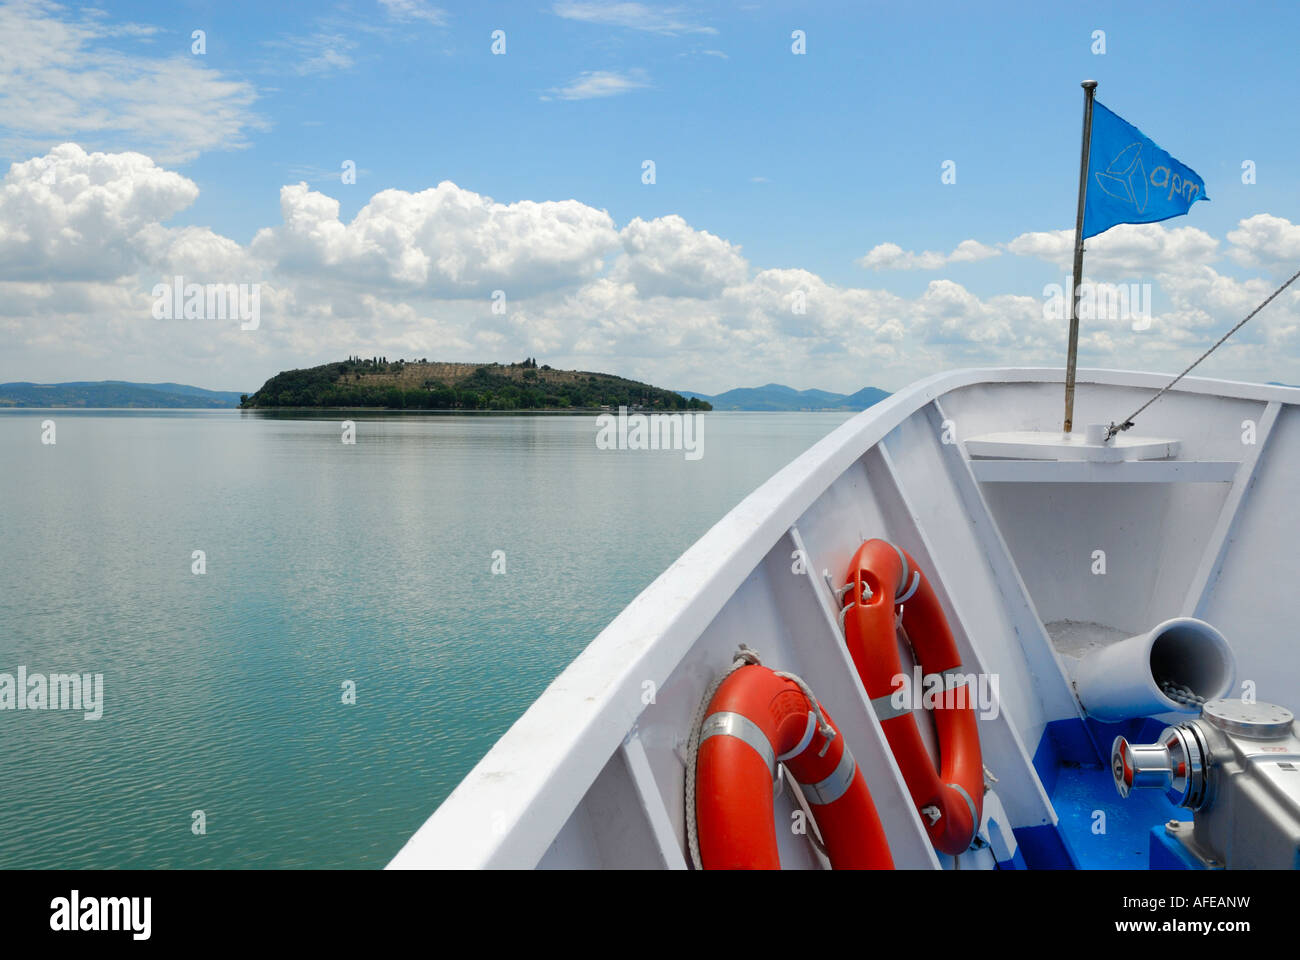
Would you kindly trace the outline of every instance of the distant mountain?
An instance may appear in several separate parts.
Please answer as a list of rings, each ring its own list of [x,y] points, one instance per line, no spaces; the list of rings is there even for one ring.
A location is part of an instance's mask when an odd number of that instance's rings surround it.
[[[39,384],[28,382],[0,383],[0,407],[157,408],[232,408],[240,406],[241,393],[214,391],[171,382],[154,384],[119,381],[82,381],[51,384]]]
[[[752,411],[863,410],[891,395],[886,391],[868,386],[851,395],[847,395],[814,389],[799,391],[784,385],[772,383],[758,388],[736,388],[717,395],[708,395],[687,391],[678,391],[682,396],[697,398],[711,404],[714,410]]]

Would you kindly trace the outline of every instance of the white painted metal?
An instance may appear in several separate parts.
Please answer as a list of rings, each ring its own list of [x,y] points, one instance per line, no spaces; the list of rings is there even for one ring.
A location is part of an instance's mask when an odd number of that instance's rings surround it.
[[[1121,434],[1108,443],[1089,441],[1085,434],[1075,433],[1028,431],[1009,431],[968,438],[964,443],[968,455],[976,457],[1012,458],[1060,461],[1081,461],[1093,463],[1116,463],[1124,461],[1149,460],[1177,456],[1180,441],[1169,438],[1150,438]]]
[[[1156,673],[1176,668],[1178,682],[1203,702],[1223,697],[1230,689],[1235,673],[1235,661],[1225,639],[1213,626],[1195,618],[1173,618],[1140,635],[1101,646],[1082,658],[1073,674],[1080,702],[1088,716],[1107,722],[1120,722],[1131,718],[1174,713],[1195,713],[1200,709],[1189,701],[1177,703],[1167,695],[1161,684],[1174,678]]]
[[[634,729],[622,746],[623,757],[632,780],[638,801],[654,834],[659,853],[663,859],[663,866],[673,869],[686,869],[687,864],[677,839],[677,832],[658,788],[642,742]]]
[[[1186,378],[1142,415],[1143,431],[1179,441],[1178,459],[1114,464],[1040,462],[1055,478],[1034,474],[983,481],[961,438],[1010,431],[1050,432],[1058,415],[1062,370],[1004,369],[937,374],[876,405],[838,428],[743,501],[643,592],[540,697],[397,854],[390,867],[684,866],[684,748],[692,718],[707,684],[727,667],[738,643],[748,643],[772,666],[803,675],[831,712],[863,768],[900,866],[940,866],[925,840],[873,713],[846,656],[821,572],[827,569],[838,584],[855,546],[872,535],[896,540],[928,567],[965,658],[1000,677],[1001,721],[980,723],[989,758],[996,761],[1006,829],[1056,821],[1030,760],[1049,721],[1079,715],[1063,659],[1044,624],[1094,622],[1098,630],[1137,634],[1177,614],[1195,592],[1198,614],[1221,630],[1233,647],[1244,678],[1258,678],[1260,697],[1300,710],[1300,659],[1294,653],[1295,600],[1285,585],[1299,539],[1292,468],[1300,459],[1300,390]],[[1079,371],[1075,422],[1105,423],[1140,405],[1168,380],[1153,374]],[[779,828],[782,863],[790,868],[823,866],[806,839]],[[1119,479],[1061,474],[1079,467],[1126,471]],[[777,801],[777,823],[789,823],[793,804],[788,790]],[[1243,444],[1245,421],[1260,425],[1256,451]],[[1096,573],[1096,550],[1104,551],[1104,573]]]
[[[1283,404],[1269,432],[1266,446],[1261,445],[1251,479],[1247,480],[1223,545],[1216,571],[1204,587],[1194,615],[1219,626],[1231,644],[1238,662],[1238,696],[1248,694],[1261,701],[1281,705],[1300,715],[1300,687],[1297,625],[1300,621],[1295,598],[1296,559],[1300,552],[1300,513],[1297,509],[1297,466],[1300,462],[1300,409],[1293,400],[1279,397]]]
[[[983,459],[970,462],[975,477],[982,482],[1037,483],[1172,483],[1177,482],[1226,483],[1233,481],[1240,463],[1233,461],[1136,461],[1102,462],[1030,460],[1005,460]]]
[[[943,552],[952,554],[963,573],[958,582],[948,585],[948,590],[964,592],[973,606],[973,622],[985,630],[985,660],[1003,679],[1003,697],[1011,706],[1021,740],[1032,755],[1049,721],[1078,714],[1078,707],[1062,664],[1054,654],[1048,634],[972,470],[972,462],[963,455],[956,435],[949,430],[956,425],[937,398],[927,409],[929,431],[918,436],[940,436],[938,467],[923,461],[916,454],[906,458],[917,478],[946,476],[956,496],[927,498],[938,521],[934,526],[944,534]]]
[[[1220,572],[1228,543],[1235,529],[1244,499],[1254,481],[1261,454],[1267,444],[1281,409],[1281,404],[1275,401],[1268,404],[1259,423],[1255,425],[1253,443],[1245,445],[1248,451],[1233,478],[1233,486],[1223,506],[1217,523],[1189,589],[1184,605],[1188,616],[1200,616],[1208,598],[1208,590]]]

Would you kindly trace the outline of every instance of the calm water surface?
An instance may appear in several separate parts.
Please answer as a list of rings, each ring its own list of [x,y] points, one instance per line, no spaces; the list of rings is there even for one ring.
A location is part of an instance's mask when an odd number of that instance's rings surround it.
[[[103,673],[104,716],[89,722],[78,712],[0,710],[0,867],[381,867],[547,685],[641,589],[753,488],[844,420],[845,414],[707,414],[702,459],[687,462],[681,452],[600,451],[592,416],[358,416],[356,445],[341,444],[340,419],[285,419],[222,411],[22,411],[0,412],[0,671]],[[57,443],[41,444],[41,421],[55,419]],[[206,552],[206,574],[192,573],[194,550]],[[505,551],[505,574],[492,574],[493,552]],[[190,829],[197,810],[206,817],[206,835]],[[355,683],[356,705],[342,703],[347,681]]]

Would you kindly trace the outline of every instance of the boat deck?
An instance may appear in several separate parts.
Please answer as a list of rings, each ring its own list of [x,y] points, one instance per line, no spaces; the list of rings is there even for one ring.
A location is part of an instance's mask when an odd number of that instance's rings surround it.
[[[1141,865],[1142,832],[1175,816],[1148,797],[1119,802],[1095,743],[1090,758],[1076,750],[1044,765],[1043,750],[1064,722],[1088,729],[1072,683],[1072,657],[1055,645],[1047,624],[1094,624],[1097,638],[1132,636],[1174,616],[1199,616],[1221,629],[1236,656],[1238,676],[1259,697],[1300,711],[1300,660],[1290,650],[1297,610],[1291,591],[1277,588],[1274,558],[1293,555],[1300,525],[1294,506],[1294,465],[1300,461],[1300,390],[1187,378],[1145,412],[1134,432],[1172,442],[1162,459],[1113,462],[1007,456],[997,434],[1058,432],[1063,372],[1044,368],[941,373],[883,401],[841,426],[744,500],[643,592],[544,693],[395,857],[391,866],[685,867],[684,753],[695,711],[708,684],[727,669],[740,642],[760,652],[766,665],[803,676],[841,727],[871,789],[898,867],[934,869],[955,865],[932,849],[842,640],[833,592],[860,542],[878,536],[908,549],[936,588],[966,669],[997,680],[995,692],[979,723],[981,746],[1004,824],[1029,866]],[[1080,370],[1074,423],[1105,423],[1137,407],[1168,381],[1154,374]],[[784,867],[826,866],[804,838],[777,831]],[[964,441],[992,436],[996,458],[980,457]],[[794,812],[788,792],[777,800],[777,823]],[[1092,833],[1094,810],[1106,814],[1106,833]],[[992,864],[965,854],[961,868]]]

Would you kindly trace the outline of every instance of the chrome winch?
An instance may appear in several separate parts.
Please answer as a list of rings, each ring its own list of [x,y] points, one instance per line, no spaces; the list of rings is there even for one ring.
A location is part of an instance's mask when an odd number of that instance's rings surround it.
[[[1123,798],[1135,789],[1162,789],[1173,804],[1195,811],[1192,825],[1171,821],[1166,830],[1206,867],[1300,869],[1300,730],[1291,711],[1281,706],[1237,699],[1207,700],[1199,717],[1164,729],[1154,744],[1133,744],[1118,736],[1112,744],[1111,767],[1117,789]]]

